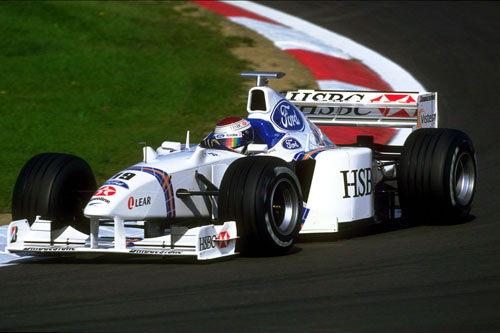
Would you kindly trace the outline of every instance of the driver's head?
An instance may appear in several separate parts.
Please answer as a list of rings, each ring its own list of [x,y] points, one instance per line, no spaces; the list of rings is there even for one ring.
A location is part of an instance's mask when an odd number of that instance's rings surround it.
[[[227,117],[217,123],[214,133],[213,137],[219,144],[224,146],[230,149],[241,153],[245,147],[249,144],[253,142],[254,138],[253,130],[249,121],[243,118],[239,117]]]

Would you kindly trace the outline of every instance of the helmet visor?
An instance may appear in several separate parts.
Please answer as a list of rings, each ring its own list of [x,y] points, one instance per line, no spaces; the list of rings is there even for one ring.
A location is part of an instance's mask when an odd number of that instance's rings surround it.
[[[239,133],[233,133],[221,134],[215,135],[215,139],[222,145],[228,148],[234,149],[243,146],[245,143],[243,139],[244,139],[242,134],[241,132]]]

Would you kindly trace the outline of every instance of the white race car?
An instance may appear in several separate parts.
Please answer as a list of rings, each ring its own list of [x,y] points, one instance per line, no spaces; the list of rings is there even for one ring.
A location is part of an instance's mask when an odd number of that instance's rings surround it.
[[[166,141],[156,150],[147,146],[143,148],[143,161],[117,173],[97,189],[90,166],[80,158],[68,154],[45,153],[31,158],[20,172],[13,195],[12,210],[13,219],[8,228],[7,251],[24,255],[126,254],[168,256],[192,256],[198,259],[213,259],[240,253],[270,255],[282,254],[289,250],[299,233],[333,233],[360,222],[378,222],[392,220],[402,215],[407,220],[441,221],[462,219],[469,214],[475,190],[476,162],[474,148],[468,136],[459,130],[437,128],[437,94],[412,92],[320,91],[307,90],[289,91],[285,96],[268,87],[268,79],[283,77],[281,72],[244,72],[241,76],[257,78],[257,85],[248,92],[247,118],[229,117],[219,122],[214,130],[198,145],[189,145],[189,131],[185,144]],[[352,126],[397,128],[410,133],[403,145],[377,145],[370,136],[361,136],[351,145],[335,145],[315,124],[323,126]],[[114,231],[106,236],[102,234],[102,226],[112,227]],[[127,230],[140,230],[140,235],[130,236]]]

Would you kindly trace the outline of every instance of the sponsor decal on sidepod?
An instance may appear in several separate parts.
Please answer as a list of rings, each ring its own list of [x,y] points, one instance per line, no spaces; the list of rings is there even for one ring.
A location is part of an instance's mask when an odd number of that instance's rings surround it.
[[[291,150],[298,149],[302,147],[298,140],[297,140],[294,138],[285,138],[282,143],[282,146],[286,149]]]
[[[352,197],[356,198],[372,194],[373,187],[372,180],[373,180],[371,168],[361,168],[363,169],[347,170],[343,170],[339,172],[343,175],[344,187],[344,194],[343,199]]]

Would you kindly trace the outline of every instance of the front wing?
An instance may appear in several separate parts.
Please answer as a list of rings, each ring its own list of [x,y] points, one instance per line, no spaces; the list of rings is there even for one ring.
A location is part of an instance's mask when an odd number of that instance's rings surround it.
[[[178,225],[172,225],[165,236],[148,238],[140,237],[127,237],[125,231],[125,222],[115,216],[112,236],[105,236],[99,235],[99,220],[91,221],[91,230],[90,235],[81,232],[69,226],[59,230],[52,230],[50,220],[42,220],[39,216],[31,226],[26,219],[11,222],[8,227],[7,244],[6,251],[24,256],[29,255],[74,256],[117,254],[151,256],[186,256],[195,258],[199,260],[207,260],[230,256],[235,254],[235,243],[237,238],[236,223],[232,221],[226,222],[222,225],[208,225],[191,228]]]

